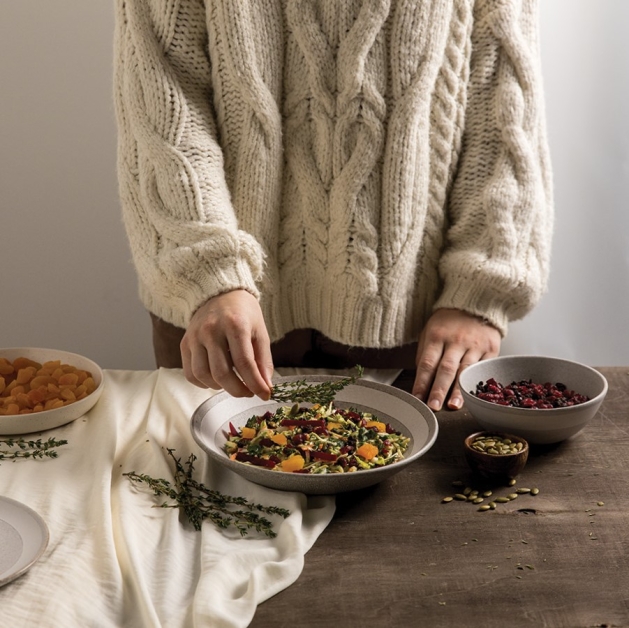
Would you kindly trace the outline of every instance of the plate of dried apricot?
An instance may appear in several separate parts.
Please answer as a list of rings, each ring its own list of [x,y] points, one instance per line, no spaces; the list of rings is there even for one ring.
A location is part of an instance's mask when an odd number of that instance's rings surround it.
[[[0,435],[24,434],[43,431],[64,425],[82,416],[96,404],[103,390],[104,381],[102,369],[93,361],[78,354],[53,349],[16,347],[0,349]]]

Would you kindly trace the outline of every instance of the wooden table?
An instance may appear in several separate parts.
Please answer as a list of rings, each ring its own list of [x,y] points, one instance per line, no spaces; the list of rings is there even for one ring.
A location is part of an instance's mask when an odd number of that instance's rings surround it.
[[[629,626],[629,367],[599,368],[609,381],[609,394],[596,417],[576,438],[556,445],[532,447],[527,465],[517,480],[517,487],[539,487],[538,496],[523,495],[493,511],[481,512],[471,502],[440,503],[443,497],[461,491],[451,484],[458,480],[471,487],[492,488],[494,497],[512,492],[504,486],[483,487],[470,473],[463,456],[462,441],[478,426],[466,411],[438,413],[440,432],[437,442],[424,457],[389,480],[373,488],[337,497],[337,514],[307,556],[302,574],[296,583],[258,607],[251,628],[303,628],[329,626],[428,627],[473,626],[515,628],[522,626],[579,628]]]

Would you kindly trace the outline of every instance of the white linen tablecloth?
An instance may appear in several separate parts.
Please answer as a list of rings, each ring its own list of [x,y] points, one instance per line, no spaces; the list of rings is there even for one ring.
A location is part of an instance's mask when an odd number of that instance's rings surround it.
[[[263,488],[243,479],[210,460],[195,443],[190,433],[190,419],[197,406],[214,393],[188,384],[179,370],[153,371],[105,371],[105,387],[101,399],[87,415],[67,425],[42,433],[41,438],[67,439],[57,459],[4,461],[0,463],[0,494],[28,505],[41,515],[50,529],[50,543],[40,560],[23,575],[0,589],[0,626],[14,628],[136,628],[241,627],[250,624],[258,604],[292,584],[303,570],[304,556],[334,516],[334,497],[310,497]],[[151,507],[162,502],[144,485],[133,485],[123,473],[133,471],[172,480],[174,468],[166,449],[171,447],[184,462],[190,453],[197,455],[194,478],[223,493],[290,510],[289,518],[271,517],[278,535],[274,540],[253,531],[244,539],[234,530],[221,531],[207,520],[198,533],[179,510]]]

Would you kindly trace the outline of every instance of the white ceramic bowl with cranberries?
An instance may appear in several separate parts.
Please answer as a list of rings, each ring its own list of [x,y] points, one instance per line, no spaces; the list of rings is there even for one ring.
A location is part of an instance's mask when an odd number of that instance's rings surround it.
[[[459,383],[466,407],[483,429],[513,433],[534,444],[547,444],[559,442],[577,435],[596,414],[607,393],[608,384],[604,376],[592,367],[565,359],[543,356],[512,355],[488,359],[466,367],[459,376]]]

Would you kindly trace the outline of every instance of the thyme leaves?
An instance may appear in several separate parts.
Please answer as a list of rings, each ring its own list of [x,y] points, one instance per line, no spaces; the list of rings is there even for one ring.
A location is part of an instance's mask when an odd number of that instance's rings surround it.
[[[335,381],[329,381],[316,384],[308,384],[306,379],[289,382],[282,382],[274,385],[271,394],[271,399],[282,403],[290,402],[303,403],[317,403],[321,405],[327,405],[334,400],[336,393],[353,383],[362,376],[364,370],[362,366],[356,365],[357,374]]]
[[[175,464],[174,484],[162,478],[153,478],[145,474],[139,474],[134,472],[124,473],[132,482],[146,484],[156,496],[164,496],[173,501],[161,503],[160,508],[178,508],[182,510],[189,521],[197,531],[201,529],[203,521],[208,520],[222,530],[234,526],[244,538],[252,529],[270,538],[275,538],[278,534],[274,531],[272,522],[263,515],[277,515],[283,518],[289,517],[290,512],[286,509],[258,504],[241,497],[233,497],[207,487],[193,478],[195,455],[191,454],[185,462],[175,456],[173,449],[166,449]]]
[[[21,438],[10,438],[0,439],[0,460],[13,460],[21,458],[25,459],[30,458],[38,459],[58,457],[57,448],[66,444],[68,440],[58,440],[52,437],[42,442],[42,439],[32,440],[28,440]]]

